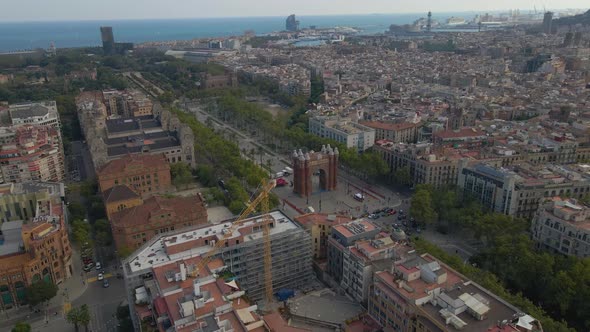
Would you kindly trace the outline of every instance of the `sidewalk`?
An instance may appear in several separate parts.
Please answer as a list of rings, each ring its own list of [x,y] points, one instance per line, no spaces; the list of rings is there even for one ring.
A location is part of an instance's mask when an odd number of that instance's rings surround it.
[[[88,286],[85,273],[82,270],[82,264],[79,253],[72,247],[72,261],[73,275],[68,279],[59,285],[57,295],[48,302],[47,309],[47,315],[50,321],[59,318],[65,317],[65,311],[71,309],[71,302],[80,297],[86,290]],[[13,309],[0,313],[0,331],[10,331],[18,321],[26,321],[32,324],[39,322],[43,324],[45,320],[45,309],[39,313],[35,313],[30,311],[28,306],[21,306],[21,307]],[[55,312],[59,314],[55,318]]]

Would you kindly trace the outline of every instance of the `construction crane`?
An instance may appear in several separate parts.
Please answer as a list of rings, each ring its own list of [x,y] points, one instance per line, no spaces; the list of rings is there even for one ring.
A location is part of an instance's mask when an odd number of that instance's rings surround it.
[[[197,264],[194,269],[189,275],[194,278],[198,276],[200,271],[210,262],[216,252],[225,245],[227,239],[231,237],[234,231],[245,222],[246,218],[260,205],[263,216],[263,230],[264,252],[264,261],[265,303],[270,304],[273,299],[272,272],[272,263],[270,233],[270,224],[273,222],[269,215],[269,195],[271,191],[276,185],[276,181],[272,180],[267,183],[263,183],[260,194],[246,207],[239,216],[228,229],[224,229],[223,237],[215,243],[213,247],[200,258],[202,258]]]

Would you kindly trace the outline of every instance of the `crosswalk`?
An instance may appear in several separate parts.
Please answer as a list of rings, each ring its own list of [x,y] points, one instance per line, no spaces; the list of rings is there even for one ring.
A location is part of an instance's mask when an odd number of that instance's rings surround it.
[[[98,281],[97,277],[92,277],[87,279],[87,282],[90,283]],[[107,279],[112,277],[112,274],[110,273],[106,273],[105,275],[104,273],[104,278]]]

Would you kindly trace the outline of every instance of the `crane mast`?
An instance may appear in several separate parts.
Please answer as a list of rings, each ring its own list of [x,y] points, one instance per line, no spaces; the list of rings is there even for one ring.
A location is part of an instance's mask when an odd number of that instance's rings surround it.
[[[269,215],[269,196],[270,192],[276,185],[276,181],[272,180],[267,183],[263,183],[260,194],[244,209],[237,219],[233,222],[229,228],[225,229],[223,236],[220,240],[216,241],[212,248],[202,256],[202,258],[197,264],[195,268],[189,275],[194,278],[199,277],[199,272],[209,263],[217,251],[224,246],[227,240],[239,226],[243,224],[248,216],[260,205],[263,216],[263,230],[264,252],[264,282],[265,286],[264,299],[266,303],[271,303],[273,298],[272,273],[272,260],[270,234],[270,226],[272,219]]]

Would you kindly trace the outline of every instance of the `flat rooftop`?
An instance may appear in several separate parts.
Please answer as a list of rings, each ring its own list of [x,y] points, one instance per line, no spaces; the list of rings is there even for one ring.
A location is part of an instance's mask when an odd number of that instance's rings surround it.
[[[334,324],[345,324],[346,320],[356,317],[364,311],[360,304],[351,300],[345,296],[337,295],[327,289],[325,289],[305,295],[301,297],[289,300],[289,307],[292,315],[327,322]]]
[[[232,224],[233,220],[227,221],[213,225],[202,225],[197,228],[155,238],[151,240],[148,244],[131,255],[128,261],[132,273],[155,267],[182,259],[200,256],[211,250],[212,246],[208,245],[192,248],[188,250],[169,255],[166,251],[166,247],[172,245],[177,246],[200,238],[209,237],[214,233],[220,240],[230,228]],[[271,236],[291,230],[302,229],[279,210],[268,213],[275,222],[275,226],[271,230]],[[233,231],[232,235],[227,239],[237,238],[241,236],[239,230],[256,224],[262,222],[263,218],[260,214],[259,216],[249,218]],[[254,241],[263,237],[262,227],[259,231],[244,236],[244,242]]]
[[[0,237],[0,256],[8,255],[20,252],[20,248],[23,244],[21,232],[23,223],[22,221],[13,221],[9,222],[5,222],[1,224],[0,229],[2,233]]]

